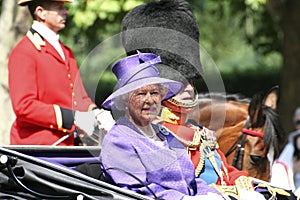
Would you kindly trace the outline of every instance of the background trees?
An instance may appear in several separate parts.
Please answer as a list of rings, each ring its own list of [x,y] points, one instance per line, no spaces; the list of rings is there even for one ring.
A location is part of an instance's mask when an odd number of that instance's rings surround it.
[[[299,15],[300,1],[295,0],[188,0],[192,5],[199,24],[201,33],[200,44],[212,58],[221,73],[227,92],[233,93],[238,92],[250,97],[256,92],[265,90],[278,83],[281,89],[280,114],[286,131],[293,130],[292,119],[293,111],[300,103],[300,80],[297,76],[300,71],[300,30]],[[68,27],[60,34],[63,41],[73,49],[83,75],[84,82],[91,97],[100,103],[110,93],[114,86],[115,80],[109,68],[103,69],[100,80],[98,71],[101,64],[108,66],[118,57],[114,55],[121,55],[122,51],[117,40],[111,39],[120,32],[120,23],[125,14],[131,9],[148,0],[75,0],[74,3],[68,5],[69,9]],[[31,23],[27,10],[17,6],[17,0],[0,0],[1,11],[0,20],[0,26],[2,33],[0,40],[0,85],[0,144],[8,144],[9,128],[14,117],[11,109],[7,84],[7,59],[10,51],[16,43],[26,32]],[[200,91],[205,90],[200,87]]]
[[[295,108],[300,105],[300,87],[299,89],[300,80],[298,77],[300,74],[300,24],[297,22],[300,17],[300,13],[297,11],[300,7],[300,1],[294,0],[229,0],[225,1],[219,0],[214,0],[218,5],[222,5],[225,2],[229,4],[230,12],[232,17],[240,16],[240,26],[244,31],[244,38],[247,43],[251,45],[254,51],[265,58],[268,58],[272,60],[277,58],[271,57],[267,57],[273,54],[279,54],[282,59],[282,62],[274,62],[270,69],[279,64],[280,70],[279,84],[281,89],[280,113],[283,124],[286,131],[291,131],[294,127],[292,123],[292,118]],[[257,75],[261,72],[265,66],[260,66]],[[220,10],[224,10],[222,7]]]

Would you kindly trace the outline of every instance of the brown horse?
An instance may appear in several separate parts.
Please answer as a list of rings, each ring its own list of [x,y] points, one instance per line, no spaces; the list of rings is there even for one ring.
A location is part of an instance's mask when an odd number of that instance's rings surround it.
[[[252,99],[241,98],[237,95],[205,94],[199,96],[199,109],[192,113],[190,117],[193,120],[197,121],[202,125],[216,131],[216,135],[220,148],[224,153],[227,158],[228,164],[232,165],[241,170],[248,171],[252,177],[262,180],[269,181],[270,177],[270,168],[274,160],[278,156],[279,150],[279,144],[283,144],[284,133],[280,123],[278,114],[276,111],[277,107],[279,90],[277,86],[271,89],[268,93],[264,95],[261,93],[254,95]]]

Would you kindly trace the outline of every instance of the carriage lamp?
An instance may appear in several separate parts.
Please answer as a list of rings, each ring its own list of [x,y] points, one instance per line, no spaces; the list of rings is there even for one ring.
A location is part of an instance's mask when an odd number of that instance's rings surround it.
[[[17,158],[15,157],[5,155],[1,155],[0,158],[0,169],[5,168],[6,168],[6,167],[8,163],[11,167],[12,166],[16,165],[17,161]]]

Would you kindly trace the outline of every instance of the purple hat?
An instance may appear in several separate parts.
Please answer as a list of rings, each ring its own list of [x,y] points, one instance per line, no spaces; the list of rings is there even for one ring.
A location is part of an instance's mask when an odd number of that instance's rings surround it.
[[[168,79],[162,78],[160,76],[157,67],[153,65],[161,62],[160,57],[154,54],[150,53],[144,53],[138,52],[137,54],[130,56],[124,58],[118,61],[113,65],[112,70],[118,80],[118,83],[114,92],[103,102],[102,107],[110,110],[117,109],[114,103],[114,100],[122,95],[126,94],[142,87],[153,84],[161,84],[167,87],[168,91],[165,97],[162,101],[170,98],[178,93],[182,89],[183,85],[182,83]]]

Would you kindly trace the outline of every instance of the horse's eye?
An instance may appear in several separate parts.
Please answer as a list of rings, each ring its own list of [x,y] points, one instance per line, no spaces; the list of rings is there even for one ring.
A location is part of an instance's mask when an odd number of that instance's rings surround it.
[[[262,156],[254,155],[250,155],[250,161],[251,165],[257,166],[261,164],[263,157]]]

